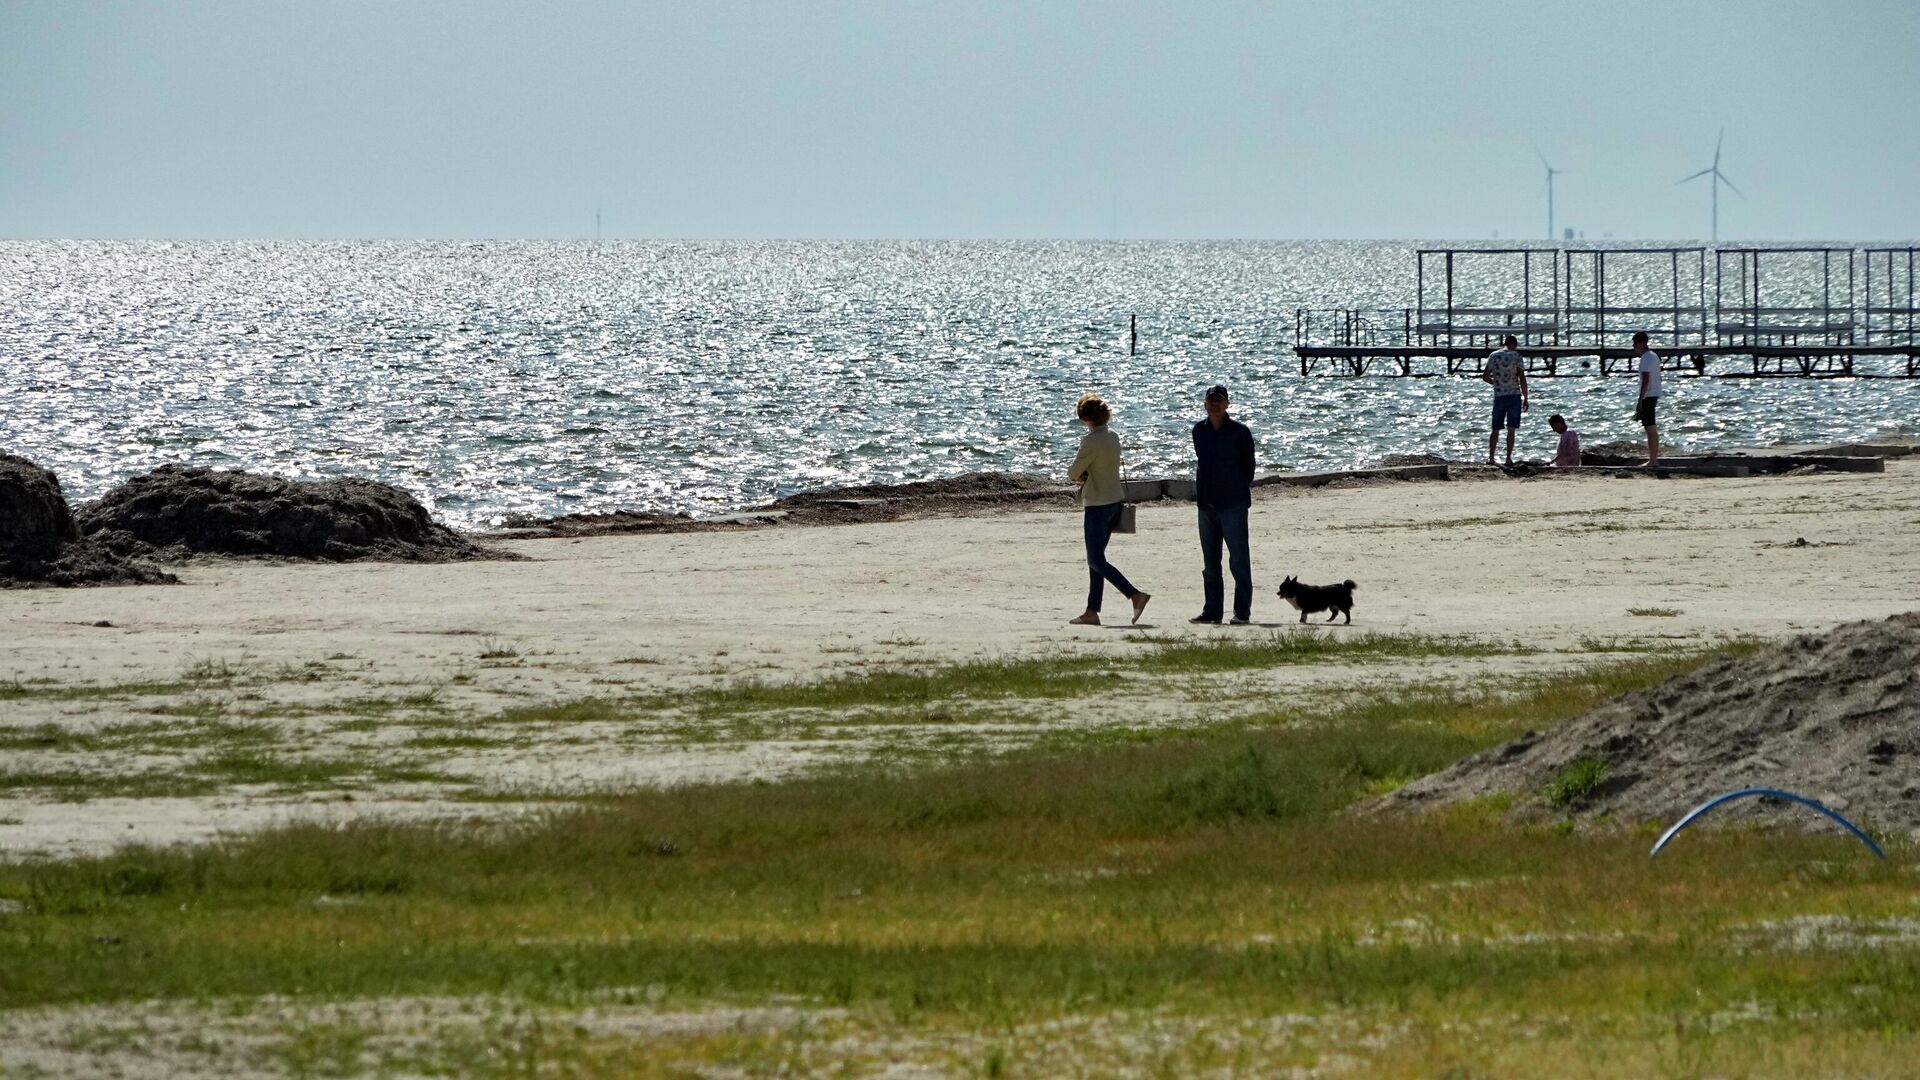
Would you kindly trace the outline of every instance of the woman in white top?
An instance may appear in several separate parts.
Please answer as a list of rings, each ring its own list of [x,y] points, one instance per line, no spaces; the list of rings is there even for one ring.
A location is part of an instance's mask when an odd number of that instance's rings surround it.
[[[1108,427],[1111,410],[1097,394],[1087,393],[1080,397],[1076,410],[1079,420],[1090,429],[1068,471],[1069,480],[1079,486],[1083,512],[1083,530],[1090,581],[1086,611],[1069,622],[1075,625],[1099,625],[1104,581],[1110,581],[1132,604],[1132,621],[1137,622],[1151,596],[1134,588],[1124,575],[1106,559],[1105,551],[1124,502],[1120,474],[1120,443]]]

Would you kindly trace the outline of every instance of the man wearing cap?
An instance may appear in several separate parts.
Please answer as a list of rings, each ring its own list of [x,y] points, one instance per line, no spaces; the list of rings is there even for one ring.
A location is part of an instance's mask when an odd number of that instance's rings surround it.
[[[1207,416],[1193,427],[1193,442],[1197,460],[1196,487],[1199,532],[1203,555],[1204,608],[1191,623],[1220,624],[1223,615],[1224,585],[1221,569],[1221,547],[1224,541],[1235,585],[1232,624],[1249,624],[1253,592],[1248,533],[1248,518],[1255,465],[1255,441],[1248,427],[1228,416],[1229,394],[1225,385],[1215,385],[1207,391],[1204,403]]]

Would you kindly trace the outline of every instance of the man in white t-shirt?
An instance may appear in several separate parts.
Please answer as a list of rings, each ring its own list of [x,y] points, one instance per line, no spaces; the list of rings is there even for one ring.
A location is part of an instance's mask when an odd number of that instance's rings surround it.
[[[1634,351],[1638,354],[1638,393],[1635,416],[1645,429],[1648,451],[1648,466],[1657,465],[1659,456],[1659,441],[1656,417],[1661,390],[1661,367],[1658,355],[1650,349],[1647,332],[1637,332],[1633,338]]]

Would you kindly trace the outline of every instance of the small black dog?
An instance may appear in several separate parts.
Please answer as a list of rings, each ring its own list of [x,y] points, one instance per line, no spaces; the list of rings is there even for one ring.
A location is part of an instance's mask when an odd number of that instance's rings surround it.
[[[1308,614],[1324,610],[1330,611],[1328,622],[1332,622],[1336,615],[1345,615],[1345,622],[1350,625],[1353,593],[1357,586],[1352,579],[1330,586],[1315,586],[1303,584],[1296,577],[1288,576],[1279,586],[1278,595],[1301,612],[1300,621],[1306,623]]]

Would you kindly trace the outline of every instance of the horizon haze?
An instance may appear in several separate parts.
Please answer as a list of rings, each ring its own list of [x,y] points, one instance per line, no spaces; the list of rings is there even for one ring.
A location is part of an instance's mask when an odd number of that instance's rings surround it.
[[[1920,212],[1907,181],[1920,169],[1920,132],[1900,121],[1897,103],[1920,100],[1920,5],[1862,2],[1542,4],[1497,0],[1461,13],[1407,0],[1352,5],[1111,3],[566,3],[561,5],[193,2],[161,5],[27,1],[0,5],[0,237],[19,239],[588,239],[602,213],[606,239],[1547,239],[1544,157],[1556,167],[1554,218],[1589,242],[1704,239],[1709,230],[1709,187],[1677,182],[1707,165],[1724,127],[1723,171],[1746,197],[1720,192],[1721,241],[1898,241],[1920,236]]]

